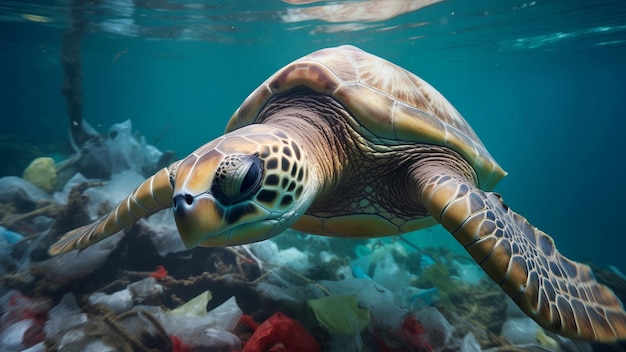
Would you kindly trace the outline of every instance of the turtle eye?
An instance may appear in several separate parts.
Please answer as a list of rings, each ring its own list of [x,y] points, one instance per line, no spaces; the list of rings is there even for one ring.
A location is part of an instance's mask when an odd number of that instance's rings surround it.
[[[257,157],[256,160],[259,162],[251,164],[241,183],[240,190],[240,194],[246,194],[251,193],[250,190],[255,189],[260,183],[261,175],[262,171],[260,165],[260,161]]]
[[[232,204],[244,200],[256,191],[260,187],[263,171],[262,161],[255,155],[229,155],[221,163],[216,172],[216,177],[211,192],[218,200],[224,204]]]

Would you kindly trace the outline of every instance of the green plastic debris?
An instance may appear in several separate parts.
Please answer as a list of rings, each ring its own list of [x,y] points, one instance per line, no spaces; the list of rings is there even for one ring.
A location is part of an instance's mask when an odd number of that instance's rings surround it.
[[[212,298],[211,291],[207,290],[179,307],[166,313],[167,315],[174,316],[202,316],[207,314],[207,304]]]
[[[449,297],[453,293],[458,292],[459,287],[451,277],[450,273],[443,263],[438,262],[426,268],[415,283],[416,287],[424,289],[436,288],[438,291],[438,299],[439,297],[438,305],[450,309],[454,307]]]
[[[336,295],[308,301],[308,304],[312,309],[319,323],[332,332],[350,337],[359,332],[367,326],[370,320],[370,315],[368,310],[357,306],[357,297],[353,295]]]

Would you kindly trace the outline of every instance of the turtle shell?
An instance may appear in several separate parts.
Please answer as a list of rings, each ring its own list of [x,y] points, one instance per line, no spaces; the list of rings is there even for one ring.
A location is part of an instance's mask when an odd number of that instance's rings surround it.
[[[470,126],[455,108],[436,90],[426,82],[410,72],[390,62],[352,46],[342,46],[316,51],[289,64],[277,72],[250,94],[228,122],[226,132],[254,123],[259,113],[272,97],[298,87],[305,87],[332,97],[344,106],[352,115],[349,123],[373,144],[392,145],[412,143],[425,143],[449,147],[461,155],[475,168],[481,189],[491,190],[506,174],[489,153]]]

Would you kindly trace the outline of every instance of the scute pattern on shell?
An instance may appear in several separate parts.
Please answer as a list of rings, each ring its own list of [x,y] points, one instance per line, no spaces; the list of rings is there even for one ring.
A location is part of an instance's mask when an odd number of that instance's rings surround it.
[[[331,96],[351,112],[352,118],[347,122],[373,144],[386,145],[413,143],[427,143],[449,147],[462,155],[475,169],[482,189],[491,190],[506,174],[488,152],[469,125],[452,105],[436,90],[423,80],[406,70],[388,61],[351,46],[342,46],[317,51],[287,65],[272,76],[250,95],[232,117],[227,125],[226,132],[254,123],[260,110],[276,95],[285,93],[295,88],[304,86],[317,92]]]

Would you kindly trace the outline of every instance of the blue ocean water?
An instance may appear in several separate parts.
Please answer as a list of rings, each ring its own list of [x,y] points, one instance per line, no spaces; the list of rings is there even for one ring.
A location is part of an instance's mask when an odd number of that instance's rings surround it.
[[[292,60],[323,47],[352,44],[411,70],[442,92],[468,120],[493,156],[509,174],[497,188],[508,205],[554,238],[561,252],[575,260],[588,259],[601,266],[614,265],[626,272],[623,252],[626,245],[622,221],[626,212],[624,137],[626,130],[623,103],[626,99],[626,3],[622,1],[440,1],[405,1],[405,5],[421,3],[430,5],[401,14],[376,17],[397,2],[389,0],[363,2],[378,9],[340,11],[338,7],[314,19],[306,10],[317,6],[350,4],[339,1],[298,5],[275,0],[251,1],[156,1],[126,0],[78,2],[77,1],[0,1],[0,90],[2,126],[0,132],[36,146],[43,154],[63,153],[67,145],[68,121],[64,98],[60,92],[64,74],[60,62],[62,33],[71,25],[73,5],[87,24],[81,43],[83,82],[83,117],[101,133],[111,125],[131,118],[134,129],[151,141],[160,138],[157,148],[173,150],[179,158],[221,134],[228,119],[247,95],[272,73]],[[437,229],[416,234],[416,238],[450,236]]]

